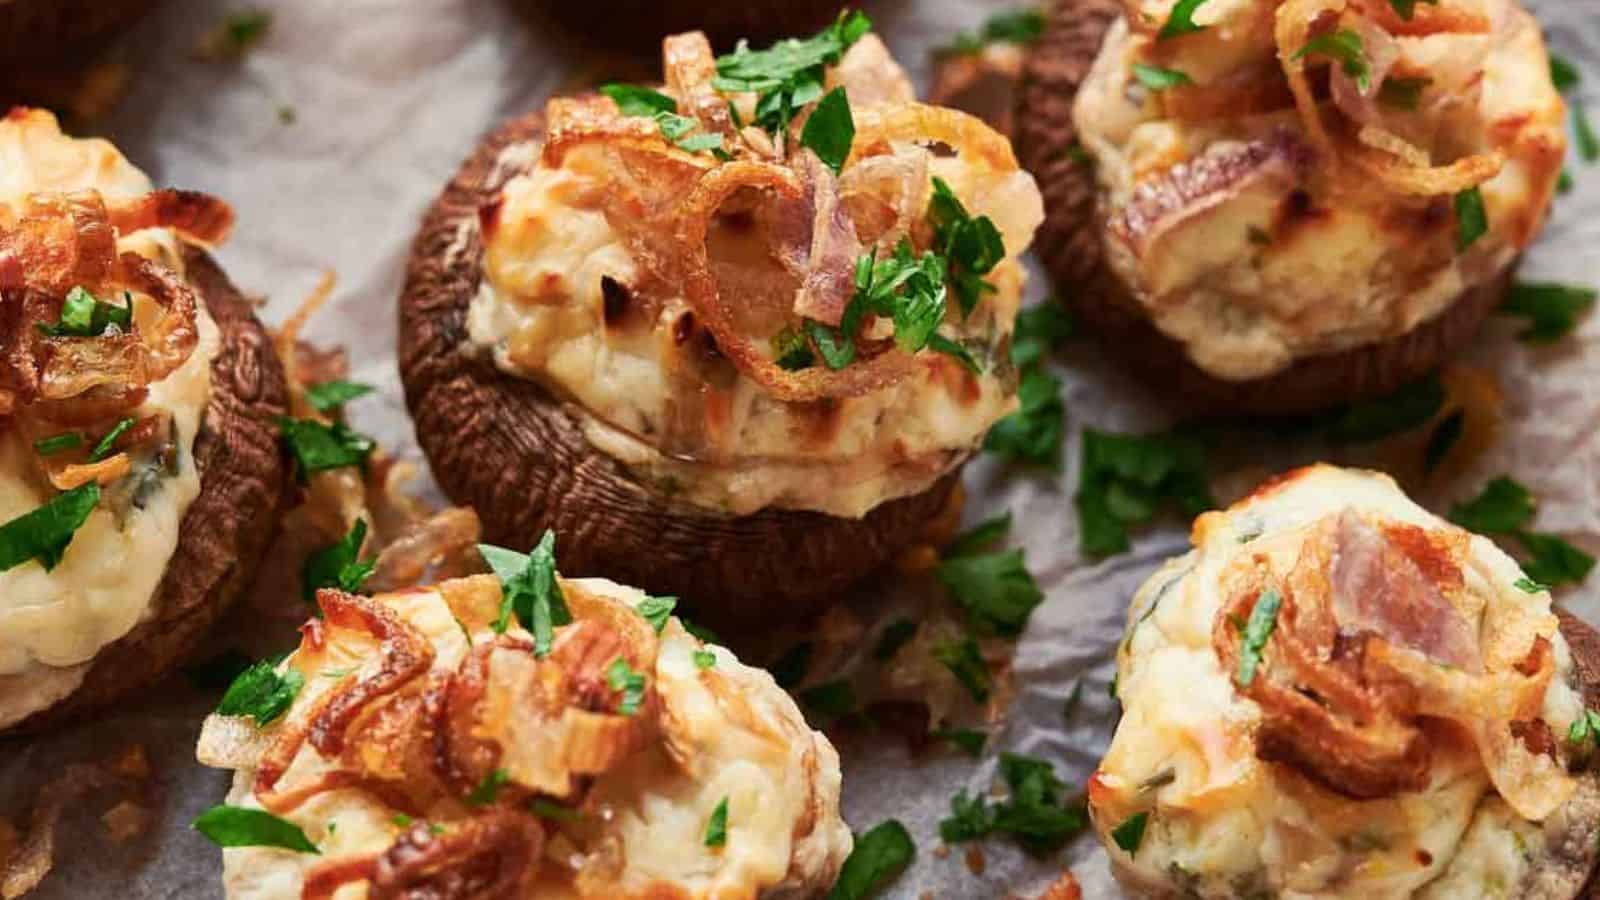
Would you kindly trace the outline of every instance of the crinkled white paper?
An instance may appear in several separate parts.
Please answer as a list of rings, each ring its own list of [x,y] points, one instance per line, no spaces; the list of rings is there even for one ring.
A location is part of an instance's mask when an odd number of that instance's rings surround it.
[[[481,135],[504,117],[538,107],[551,89],[606,67],[576,40],[542,35],[503,0],[278,0],[271,37],[237,66],[197,62],[190,50],[230,5],[216,0],[173,0],[139,29],[122,51],[135,70],[133,93],[104,126],[110,136],[159,183],[210,191],[235,204],[240,224],[220,258],[245,292],[265,295],[264,319],[281,322],[329,267],[339,274],[336,303],[316,321],[311,337],[349,347],[356,378],[377,385],[380,393],[353,406],[354,423],[406,457],[418,456],[394,364],[395,303],[407,250],[420,214]],[[1070,865],[1090,898],[1119,897],[1097,843],[1086,837],[1047,861],[1032,861],[1001,839],[984,844],[985,873],[970,873],[963,847],[938,856],[937,824],[957,788],[988,789],[998,749],[1048,757],[1068,784],[1083,784],[1109,738],[1116,714],[1105,689],[1127,599],[1163,558],[1185,547],[1186,527],[1175,520],[1140,534],[1132,552],[1095,563],[1079,554],[1073,505],[1078,429],[1153,430],[1170,424],[1150,395],[1132,385],[1084,339],[1058,355],[1072,435],[1060,475],[1008,472],[985,458],[967,469],[969,522],[1008,508],[1015,517],[1014,536],[1048,597],[1017,646],[1015,705],[984,761],[937,753],[915,762],[894,738],[845,744],[845,815],[859,831],[891,816],[906,822],[918,845],[917,862],[885,895],[896,898],[1033,896]],[[226,776],[193,762],[193,740],[213,699],[176,677],[124,711],[48,740],[0,742],[0,809],[57,771],[63,761],[95,757],[132,740],[148,745],[157,770],[159,827],[143,839],[115,848],[92,821],[70,830],[57,870],[36,895],[42,900],[69,898],[220,898],[220,853],[187,827],[194,815],[223,798]],[[1539,525],[1600,551],[1600,321],[1591,318],[1576,338],[1542,350],[1515,342],[1516,323],[1497,318],[1473,346],[1469,361],[1499,373],[1510,415],[1505,439],[1468,473],[1420,497],[1438,510],[1504,471],[1526,483],[1541,498]],[[1558,200],[1553,221],[1526,262],[1525,277],[1600,285],[1600,168],[1573,161],[1576,189]],[[1007,4],[966,0],[888,0],[868,6],[891,47],[925,89],[929,72],[927,50]],[[1556,50],[1582,64],[1590,105],[1600,113],[1600,21],[1590,0],[1544,0],[1535,4]],[[1593,620],[1600,611],[1593,582],[1563,597]],[[1262,438],[1259,473],[1295,463]],[[1071,722],[1063,720],[1063,702],[1081,680],[1083,700]],[[1033,301],[1050,293],[1043,278],[1034,278]]]

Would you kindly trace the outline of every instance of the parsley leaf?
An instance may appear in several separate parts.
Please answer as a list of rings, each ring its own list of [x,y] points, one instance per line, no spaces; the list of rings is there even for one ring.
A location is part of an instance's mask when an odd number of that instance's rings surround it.
[[[840,86],[823,96],[815,106],[802,129],[801,145],[810,148],[837,176],[849,154],[855,133],[855,128],[845,89]]]
[[[681,149],[692,153],[721,148],[722,139],[720,135],[698,131],[699,123],[697,119],[668,112],[657,112],[652,116],[663,136]]]
[[[959,32],[948,46],[936,49],[935,53],[948,54],[972,54],[980,52],[987,46],[994,43],[1029,44],[1037,40],[1044,30],[1045,20],[1043,12],[1034,8],[997,13],[986,20],[977,32],[965,31]]]
[[[837,62],[844,51],[871,29],[872,23],[866,15],[857,10],[844,15],[809,39],[785,39],[764,50],[755,51],[742,41],[734,52],[717,58],[713,88],[724,93],[753,91],[766,92],[783,88],[795,78],[821,66]]]
[[[1008,637],[1014,637],[1022,632],[1032,612],[1043,600],[1043,594],[1024,564],[1024,554],[1020,548],[996,553],[950,557],[941,561],[934,571],[935,576],[965,610],[968,620],[981,629]]]
[[[1326,433],[1329,440],[1340,443],[1361,443],[1374,441],[1417,428],[1435,418],[1444,405],[1447,393],[1437,375],[1433,375],[1403,386],[1388,395],[1355,402],[1345,408],[1328,423]]]
[[[996,422],[985,437],[982,449],[1009,460],[1050,467],[1058,467],[1063,434],[1064,406],[1060,396],[1061,383],[1054,375],[1041,367],[1030,367],[1022,374],[1018,388],[1019,407],[1017,411]]]
[[[1204,449],[1197,441],[1169,433],[1145,436],[1116,434],[1085,428],[1078,489],[1074,499],[1080,525],[1080,545],[1086,554],[1101,556],[1123,552],[1129,548],[1128,527],[1148,522],[1162,508],[1171,507],[1190,517],[1216,506],[1209,489]]]
[[[1476,186],[1454,195],[1454,209],[1457,221],[1457,232],[1456,245],[1458,251],[1463,251],[1474,243],[1488,231],[1487,214],[1480,189]]]
[[[1582,582],[1594,567],[1596,559],[1557,536],[1520,530],[1513,535],[1529,555],[1528,559],[1521,564],[1526,576],[1545,585],[1557,585]]]
[[[1042,361],[1049,356],[1052,350],[1073,334],[1073,323],[1070,315],[1061,303],[1049,300],[1043,303],[1030,307],[1019,312],[1013,333],[1010,353],[1013,364],[1021,369]]]
[[[635,611],[650,623],[658,635],[662,632],[677,604],[677,598],[670,596],[648,596],[635,607]]]
[[[302,853],[317,854],[321,853],[299,827],[264,810],[226,805],[218,805],[207,810],[194,820],[192,827],[220,847],[275,847]]]
[[[841,369],[854,360],[856,349],[852,334],[845,334],[842,330],[836,330],[823,323],[808,319],[804,324],[807,332],[828,368],[835,370]]]
[[[974,758],[979,757],[987,740],[987,734],[983,731],[968,729],[941,729],[931,732],[930,737],[948,742]]]
[[[1548,586],[1535,581],[1525,576],[1518,578],[1512,585],[1526,593],[1535,594],[1545,592],[1549,590]]]
[[[1179,70],[1141,63],[1132,63],[1132,70],[1135,77],[1144,87],[1153,92],[1161,92],[1175,87],[1193,84],[1192,79],[1185,73]]]
[[[479,807],[493,804],[497,798],[501,788],[509,779],[509,774],[505,769],[497,768],[487,774],[466,798],[466,803],[471,806]]]
[[[1207,0],[1178,0],[1157,36],[1157,40],[1163,40],[1203,30],[1207,27],[1193,22],[1193,15]]]
[[[880,662],[886,662],[893,658],[915,635],[919,627],[917,623],[908,619],[902,619],[888,625],[882,632],[873,650],[873,657]]]
[[[52,570],[61,560],[77,530],[83,525],[98,503],[101,491],[97,482],[91,482],[57,495],[43,505],[0,526],[0,573],[35,559],[48,571]]]
[[[99,441],[91,452],[89,458],[89,462],[99,462],[110,456],[115,448],[116,441],[135,425],[136,420],[132,418],[122,418]]]
[[[1148,822],[1149,812],[1140,812],[1131,816],[1116,827],[1112,832],[1113,839],[1119,848],[1131,855],[1135,855],[1141,844]]]
[[[494,626],[496,633],[504,633],[514,614],[534,635],[535,655],[542,658],[550,652],[555,627],[568,624],[572,621],[556,579],[555,538],[553,531],[547,530],[531,553],[526,555],[514,551],[481,543],[478,548],[502,584],[502,602],[498,619]]]
[[[981,703],[987,702],[993,687],[992,675],[978,648],[976,641],[970,635],[961,639],[943,642],[932,648],[932,657],[949,669],[976,702]]]
[[[1600,744],[1600,712],[1585,709],[1580,713],[1569,728],[1568,735],[1568,740],[1575,748],[1585,752],[1590,748],[1582,746],[1586,744]]]
[[[255,663],[241,673],[227,689],[216,710],[218,715],[250,717],[255,719],[258,727],[264,727],[274,721],[286,712],[303,686],[304,678],[298,671],[287,667],[281,674],[277,670],[277,663],[272,660],[263,660]]]
[[[1532,521],[1535,513],[1534,499],[1528,489],[1510,477],[1502,476],[1491,480],[1478,496],[1464,502],[1453,505],[1448,515],[1449,520],[1470,531],[1486,534],[1510,533],[1521,529]]]
[[[632,669],[626,659],[619,655],[606,669],[606,682],[613,691],[621,692],[622,696],[617,709],[618,714],[628,716],[636,714],[643,700],[647,683],[644,675]]]
[[[311,385],[305,389],[305,398],[311,406],[321,412],[331,412],[341,407],[350,401],[373,392],[374,388],[370,385],[342,379],[336,379]]]
[[[1249,686],[1256,675],[1264,649],[1276,626],[1277,616],[1282,603],[1282,596],[1278,591],[1269,588],[1261,592],[1253,606],[1251,614],[1243,630],[1237,674],[1237,680],[1241,686]]]
[[[940,822],[940,836],[947,843],[957,843],[981,838],[993,832],[1008,833],[1030,852],[1041,855],[1053,851],[1088,826],[1087,813],[1080,802],[1069,807],[1061,805],[1059,794],[1064,785],[1055,775],[1051,764],[1047,761],[1012,753],[1001,753],[1000,770],[1011,794],[1003,804],[990,808],[981,796],[971,797],[963,789],[951,801],[952,816]]]
[[[1549,60],[1551,77],[1554,87],[1560,92],[1564,94],[1581,83],[1581,74],[1576,65],[1564,57],[1554,53],[1549,53]]]
[[[692,652],[692,659],[697,669],[704,670],[715,667],[717,663],[717,657],[714,651],[703,649],[697,649]]]
[[[342,423],[327,424],[314,420],[283,417],[279,419],[280,432],[293,457],[297,477],[303,484],[310,474],[325,470],[355,466],[364,467],[368,457],[377,445],[372,439],[350,429]]]
[[[124,293],[125,305],[115,305],[104,302],[82,286],[75,286],[69,290],[65,296],[59,319],[56,323],[39,323],[36,328],[47,337],[96,337],[111,333],[126,333],[132,329],[132,297]]]
[[[858,837],[826,900],[864,900],[883,888],[897,877],[908,866],[915,855],[915,846],[905,826],[897,820],[889,819]]]
[[[1303,47],[1292,56],[1290,60],[1299,60],[1313,54],[1327,57],[1339,63],[1345,75],[1355,80],[1360,91],[1365,93],[1370,85],[1370,69],[1360,35],[1351,29],[1343,28],[1336,31],[1324,33],[1311,38]]]
[[[724,797],[713,811],[708,821],[703,842],[706,847],[720,847],[725,846],[727,838],[727,821],[729,813],[729,797]]]
[[[989,547],[1003,538],[1009,531],[1012,520],[1010,511],[998,516],[984,521],[965,532],[959,534],[945,547],[944,554],[946,559],[972,555]]]
[[[315,608],[316,592],[322,588],[335,588],[350,594],[362,593],[362,586],[376,568],[376,560],[362,562],[358,557],[369,528],[364,520],[358,519],[347,534],[337,542],[314,553],[306,560],[302,572],[303,598]]]
[[[781,368],[792,371],[805,369],[815,365],[815,357],[806,341],[805,335],[792,327],[785,327],[771,338],[771,349],[775,363]]]
[[[1573,98],[1570,103],[1573,134],[1575,138],[1575,145],[1581,158],[1586,162],[1592,163],[1600,158],[1600,136],[1597,136],[1581,99]]]
[[[1597,295],[1595,289],[1547,282],[1528,283],[1518,282],[1511,287],[1497,311],[1501,314],[1522,317],[1529,321],[1529,327],[1518,334],[1518,339],[1528,343],[1541,344],[1552,343],[1570,334],[1576,326],[1578,317],[1587,313],[1593,308]]]
[[[666,94],[644,86],[619,83],[609,83],[599,87],[599,92],[613,100],[624,116],[637,117],[653,117],[658,113],[677,113],[677,106],[675,100]]]
[[[1005,258],[1004,243],[998,229],[988,216],[972,217],[945,180],[935,175],[927,214],[934,231],[936,244],[947,261],[949,278],[963,315],[969,315],[985,293],[996,289],[981,277],[988,274]]]
[[[49,456],[66,450],[75,449],[83,445],[83,436],[76,432],[65,432],[60,434],[34,440],[33,447],[40,456]]]

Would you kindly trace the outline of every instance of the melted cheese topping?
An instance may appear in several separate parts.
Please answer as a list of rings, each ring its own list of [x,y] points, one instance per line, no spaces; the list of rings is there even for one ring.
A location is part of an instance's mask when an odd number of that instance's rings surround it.
[[[605,283],[640,285],[642,268],[600,208],[608,176],[594,147],[569,151],[558,169],[540,160],[532,170],[511,179],[501,193],[496,227],[485,237],[484,279],[468,315],[469,336],[507,373],[538,381],[578,407],[588,440],[657,488],[699,507],[740,516],[767,507],[813,510],[857,518],[883,502],[923,491],[969,456],[992,424],[1015,408],[1014,381],[1003,357],[989,360],[983,376],[971,377],[951,358],[928,350],[919,354],[917,371],[893,386],[862,396],[815,405],[780,402],[742,373],[730,385],[684,384],[681,339],[674,339],[674,326],[690,309],[682,297],[667,297],[655,321],[608,323]],[[1012,207],[1005,219],[1030,222],[1020,240],[1008,233],[1007,258],[986,277],[996,288],[957,329],[953,337],[1003,349],[1014,324],[1025,276],[1018,259],[1042,213],[1031,179],[1011,190],[979,190],[980,175],[958,157],[930,159],[930,173],[945,179],[974,216],[992,214],[999,203]],[[893,86],[905,78],[875,41],[862,40],[840,63],[847,76],[862,66],[889,67],[874,83]],[[675,417],[703,418],[705,437],[697,447],[664,451],[658,437]],[[505,151],[502,168],[523,169],[538,149],[524,144]],[[713,247],[737,242],[713,227]],[[871,99],[853,88],[849,94],[858,109]]]
[[[563,837],[561,823],[549,822],[545,860],[528,895],[543,900],[616,899],[631,897],[722,898],[816,894],[828,887],[851,848],[851,835],[837,812],[841,775],[837,754],[824,736],[810,730],[792,699],[764,671],[742,665],[727,649],[698,642],[674,617],[662,631],[653,682],[661,700],[664,737],[597,779],[586,800],[584,818],[599,828],[579,841]],[[229,900],[298,900],[305,872],[322,861],[383,851],[404,831],[392,810],[364,791],[341,789],[319,794],[287,816],[322,850],[319,857],[262,848],[225,849],[224,880]],[[468,639],[441,592],[430,589],[378,597],[426,635],[437,651],[435,669],[455,669],[469,650]],[[312,657],[302,649],[287,660],[307,681],[285,720],[299,717],[344,675],[372,661],[373,642],[335,631],[323,651]],[[647,597],[643,592],[601,579],[573,579],[562,584],[635,607]],[[227,720],[212,719],[201,739],[201,760],[230,767],[240,761],[214,734]],[[291,766],[283,785],[291,787],[323,769],[321,757],[307,744]],[[728,801],[726,846],[705,847],[706,824],[723,797]],[[253,768],[241,767],[226,802],[259,808],[252,790]],[[368,895],[365,883],[346,885],[335,894],[336,900],[360,900]],[[716,654],[716,666],[701,670],[692,655],[703,647]],[[495,639],[487,625],[471,636],[474,643]],[[532,639],[520,626],[512,626],[507,635]],[[579,846],[596,848],[591,860]]]
[[[1430,530],[1456,529],[1410,501],[1386,475],[1316,465],[1266,487],[1223,512],[1206,513],[1195,523],[1192,552],[1168,562],[1139,589],[1129,612],[1129,629],[1118,655],[1118,695],[1125,711],[1111,745],[1091,783],[1091,813],[1124,879],[1145,889],[1211,898],[1258,896],[1398,898],[1520,896],[1491,888],[1525,886],[1528,871],[1553,865],[1532,851],[1588,836],[1574,863],[1581,875],[1589,871],[1600,813],[1593,777],[1580,778],[1578,793],[1543,825],[1521,821],[1495,793],[1481,764],[1473,753],[1435,753],[1427,788],[1371,801],[1353,801],[1257,758],[1254,731],[1262,713],[1254,702],[1239,695],[1213,648],[1213,625],[1223,604],[1222,575],[1243,554],[1288,552],[1318,520],[1344,509]],[[1517,563],[1486,538],[1472,535],[1464,572],[1466,597],[1482,604],[1480,622],[1495,620],[1495,609],[1533,617],[1553,645],[1556,673],[1545,694],[1542,718],[1562,736],[1584,709],[1568,647],[1554,625],[1548,593],[1530,594],[1514,586],[1523,575]],[[1150,812],[1142,844],[1132,858],[1113,844],[1108,835],[1137,807]],[[1521,840],[1525,852],[1504,852]]]
[[[1455,248],[1456,222],[1449,195],[1414,198],[1384,189],[1352,162],[1316,158],[1263,169],[1195,204],[1139,248],[1107,229],[1104,240],[1110,265],[1157,328],[1183,344],[1194,363],[1213,376],[1237,381],[1268,376],[1299,360],[1401,336],[1444,312],[1463,291],[1494,278],[1533,240],[1551,200],[1564,151],[1564,107],[1548,75],[1548,60],[1536,21],[1512,0],[1451,0],[1445,5],[1485,17],[1490,33],[1393,37],[1393,78],[1431,76],[1418,110],[1409,112],[1374,97],[1362,101],[1371,114],[1443,163],[1475,153],[1500,152],[1507,160],[1499,174],[1480,186],[1490,231],[1461,254]],[[1160,42],[1152,34],[1170,15],[1173,0],[1129,0],[1130,17],[1114,24],[1078,97],[1073,113],[1081,141],[1094,157],[1104,213],[1113,218],[1147,197],[1177,171],[1216,165],[1252,142],[1305,141],[1304,127],[1284,93],[1263,104],[1259,96],[1283,79],[1272,44],[1275,4],[1257,0],[1211,0],[1194,13],[1204,32]],[[1142,87],[1131,69],[1136,62],[1178,69],[1196,84],[1157,94]],[[1227,99],[1224,111],[1186,119],[1167,113],[1172,104],[1202,104],[1185,91]],[[1325,119],[1341,116],[1324,103]]]
[[[192,452],[210,392],[210,363],[220,344],[219,332],[202,305],[198,311],[199,344],[187,361],[165,379],[150,386],[148,399],[136,415],[169,414],[176,430],[177,473],[162,477],[121,515],[102,503],[76,533],[60,564],[50,571],[33,561],[0,573],[0,729],[72,693],[98,651],[126,634],[152,611],[152,599],[178,542],[179,524],[201,487]],[[0,204],[15,207],[31,192],[94,189],[109,197],[132,197],[151,191],[150,180],[105,140],[66,137],[48,112],[13,113],[0,122]],[[0,523],[39,508],[55,494],[34,473],[33,449],[27,436],[15,428],[0,431]],[[182,272],[177,238],[166,230],[152,229],[119,237],[119,250],[143,255]]]

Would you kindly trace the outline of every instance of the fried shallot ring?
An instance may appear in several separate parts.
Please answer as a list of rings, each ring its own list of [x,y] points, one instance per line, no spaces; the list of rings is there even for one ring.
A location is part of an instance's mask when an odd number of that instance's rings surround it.
[[[1365,173],[1393,192],[1426,197],[1454,194],[1471,189],[1497,176],[1505,164],[1505,157],[1497,151],[1469,155],[1444,166],[1419,165],[1414,155],[1405,151],[1399,151],[1414,158],[1408,160],[1391,151],[1397,148],[1371,146],[1382,141],[1371,129],[1363,129],[1364,140],[1340,139],[1341,153]]]
[[[892,142],[943,143],[969,161],[978,163],[990,171],[1003,172],[1016,171],[1019,166],[1009,140],[976,117],[961,111],[918,103],[908,103],[887,107],[876,107],[861,111],[846,167],[864,157],[881,153],[883,144]]]
[[[426,636],[388,607],[361,596],[326,588],[318,590],[317,599],[328,628],[357,628],[379,640],[380,665],[376,673],[339,692],[312,720],[309,736],[311,745],[326,756],[337,756],[343,749],[350,726],[366,705],[379,698],[393,693],[429,669],[435,658],[434,648]]]
[[[225,241],[233,227],[235,215],[231,205],[217,197],[202,192],[176,189],[158,189],[129,200],[112,202],[106,205],[110,223],[121,235],[149,228],[169,228],[185,241],[209,248]]]
[[[1319,107],[1306,77],[1305,58],[1300,55],[1310,36],[1315,21],[1324,14],[1338,14],[1346,8],[1347,0],[1288,0],[1277,9],[1274,33],[1278,59],[1289,86],[1295,106],[1312,142],[1325,154],[1330,163],[1336,164],[1335,148],[1322,119]]]

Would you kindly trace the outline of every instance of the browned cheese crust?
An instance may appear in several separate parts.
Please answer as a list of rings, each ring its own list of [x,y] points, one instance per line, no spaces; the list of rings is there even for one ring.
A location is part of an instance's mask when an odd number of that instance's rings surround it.
[[[411,252],[400,302],[399,366],[418,439],[442,487],[455,502],[477,509],[488,541],[526,550],[548,528],[558,533],[557,554],[564,574],[602,576],[699,603],[695,611],[709,622],[733,628],[804,618],[912,542],[946,502],[958,475],[949,475],[921,494],[883,504],[858,521],[811,512],[765,510],[749,516],[722,517],[699,512],[639,483],[615,460],[591,447],[571,412],[536,383],[502,373],[467,337],[465,318],[482,276],[482,245],[477,223],[480,209],[516,171],[496,171],[496,160],[507,146],[541,140],[542,117],[530,115],[508,123],[482,142],[429,210]]]
[[[0,0],[0,59],[6,60],[2,67],[22,62],[60,62],[60,55],[81,56],[103,41],[129,27],[156,5],[156,0]]]
[[[1017,125],[1018,154],[1024,166],[1035,175],[1044,198],[1046,217],[1035,244],[1064,301],[1141,377],[1177,408],[1196,415],[1285,415],[1312,412],[1361,398],[1386,394],[1428,374],[1469,342],[1486,316],[1498,305],[1511,279],[1511,271],[1462,293],[1444,312],[1403,335],[1382,342],[1302,359],[1272,376],[1231,382],[1208,375],[1189,360],[1181,344],[1157,330],[1105,263],[1101,237],[1106,223],[1098,207],[1095,171],[1072,150],[1078,143],[1072,116],[1073,102],[1097,55],[1106,32],[1123,10],[1118,0],[1059,0],[1048,10],[1046,27],[1025,67]]]
[[[132,695],[151,684],[196,652],[220,615],[248,588],[286,504],[287,466],[278,438],[277,418],[286,414],[288,393],[284,373],[265,328],[254,316],[253,307],[206,252],[186,245],[185,270],[218,327],[222,341],[211,366],[211,393],[194,449],[202,489],[181,520],[179,540],[153,601],[153,615],[96,656],[81,686],[65,700],[20,722],[6,733],[34,732],[52,727]]]

